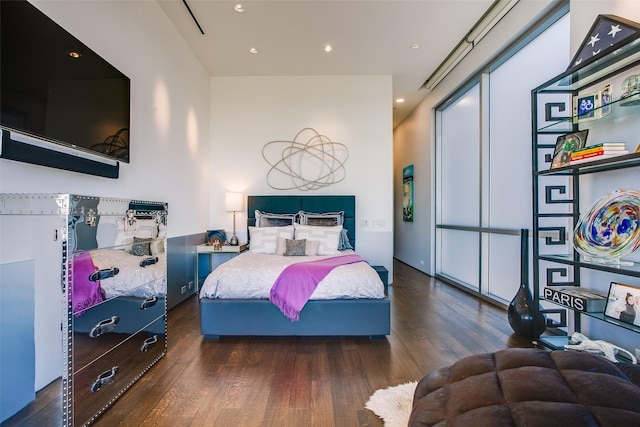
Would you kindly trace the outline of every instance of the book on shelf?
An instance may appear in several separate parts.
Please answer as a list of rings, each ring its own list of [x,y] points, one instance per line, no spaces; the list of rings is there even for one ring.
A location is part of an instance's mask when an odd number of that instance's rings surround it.
[[[572,156],[570,160],[570,165],[573,165],[590,161],[595,161],[619,156],[629,154],[628,150],[608,151],[604,151],[575,156],[575,157]]]
[[[626,151],[626,143],[622,142],[621,143],[607,142],[597,144],[588,146],[581,149],[575,150],[571,155],[581,155],[586,154],[603,151]]]
[[[579,287],[571,286],[550,286],[544,288],[543,294],[545,299],[553,302],[557,304],[565,306],[577,311],[586,312],[604,312],[607,299],[607,295],[599,292]]]

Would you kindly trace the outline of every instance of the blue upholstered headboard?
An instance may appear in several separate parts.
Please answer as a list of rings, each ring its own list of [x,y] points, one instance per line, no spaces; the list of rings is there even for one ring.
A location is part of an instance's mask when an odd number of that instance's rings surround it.
[[[248,196],[247,209],[248,207],[248,217],[247,226],[255,226],[255,210],[279,214],[296,213],[302,211],[317,213],[333,212],[344,211],[344,223],[343,227],[348,230],[348,236],[351,244],[355,249],[356,237],[355,196],[328,196],[324,195],[314,196]]]

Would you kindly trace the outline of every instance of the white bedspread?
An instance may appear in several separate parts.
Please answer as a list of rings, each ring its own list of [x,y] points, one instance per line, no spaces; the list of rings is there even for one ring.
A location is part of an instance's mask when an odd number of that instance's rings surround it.
[[[204,283],[200,292],[200,298],[253,299],[268,299],[270,290],[280,273],[290,264],[316,260],[325,258],[321,256],[306,256],[302,257],[273,255],[245,252],[222,264],[209,274]],[[384,298],[384,285],[375,270],[366,261],[335,267],[318,285],[311,297],[312,300],[368,298]]]
[[[116,266],[120,273],[111,278],[100,280],[100,287],[104,292],[106,299],[121,296],[133,296],[143,298],[150,298],[154,296],[164,297],[166,286],[166,254],[162,254],[156,264],[140,268],[139,262],[148,257],[140,256],[135,256],[123,250],[101,249],[90,251],[94,265],[100,269],[108,269]]]

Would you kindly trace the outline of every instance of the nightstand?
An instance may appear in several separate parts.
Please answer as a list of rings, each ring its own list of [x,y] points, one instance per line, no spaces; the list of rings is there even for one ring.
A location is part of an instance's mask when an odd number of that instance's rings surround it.
[[[236,256],[247,249],[248,245],[247,243],[241,243],[237,246],[223,245],[220,249],[214,250],[214,246],[203,244],[196,246],[196,275],[198,279],[198,290],[208,274],[221,264]],[[204,261],[208,259],[208,263]]]

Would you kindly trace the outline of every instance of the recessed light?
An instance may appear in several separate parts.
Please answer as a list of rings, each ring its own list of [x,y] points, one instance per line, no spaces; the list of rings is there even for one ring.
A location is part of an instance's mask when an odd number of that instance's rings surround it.
[[[334,48],[330,45],[328,44],[324,46],[324,51],[327,52],[331,52],[333,49]]]
[[[405,99],[403,98],[397,98],[396,101],[396,103],[401,103],[405,102]]]
[[[234,10],[239,13],[243,13],[245,10],[244,6],[242,4],[238,3],[234,5]]]
[[[74,58],[78,58],[82,55],[79,53],[74,51],[70,51],[69,54],[70,57]]]
[[[257,48],[253,47],[249,49],[249,52],[253,54],[258,54],[259,52],[259,50]]]
[[[411,49],[414,50],[418,49],[422,46],[418,43],[414,43],[411,45]]]

